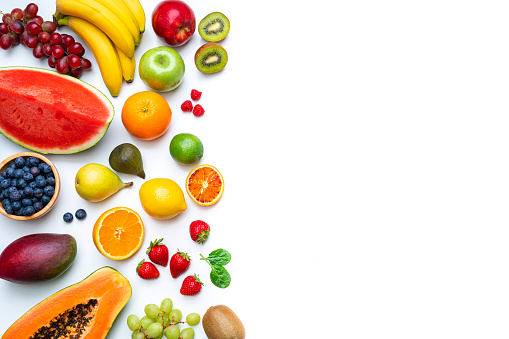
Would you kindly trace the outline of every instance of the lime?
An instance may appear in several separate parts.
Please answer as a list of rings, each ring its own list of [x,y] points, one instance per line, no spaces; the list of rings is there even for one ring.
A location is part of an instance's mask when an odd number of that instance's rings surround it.
[[[184,165],[195,164],[202,158],[203,154],[203,145],[199,138],[194,135],[187,133],[181,133],[174,136],[171,141],[169,148],[170,154],[174,160],[180,164]]]

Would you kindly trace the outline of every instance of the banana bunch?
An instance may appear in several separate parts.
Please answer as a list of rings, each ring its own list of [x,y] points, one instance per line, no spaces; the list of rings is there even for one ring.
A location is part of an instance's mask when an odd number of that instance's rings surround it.
[[[129,83],[133,81],[136,63],[134,55],[135,47],[139,45],[143,33],[145,29],[145,14],[139,0],[56,0],[56,12],[54,16],[59,25],[66,25],[86,43],[96,58],[104,82],[112,96],[118,96],[122,83],[122,79]]]

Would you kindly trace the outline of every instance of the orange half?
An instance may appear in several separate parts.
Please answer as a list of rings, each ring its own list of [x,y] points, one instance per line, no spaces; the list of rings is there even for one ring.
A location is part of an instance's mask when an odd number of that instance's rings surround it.
[[[223,193],[224,189],[224,181],[220,172],[214,167],[210,165],[200,165],[191,170],[186,180],[186,189],[189,196],[195,203],[204,206],[209,206],[214,204],[219,200]]]
[[[120,260],[127,259],[139,250],[142,244],[144,236],[144,226],[141,218],[138,213],[131,209],[126,207],[116,207],[106,211],[99,217],[94,226],[93,231],[93,240],[95,245],[101,254],[110,259],[115,260]]]

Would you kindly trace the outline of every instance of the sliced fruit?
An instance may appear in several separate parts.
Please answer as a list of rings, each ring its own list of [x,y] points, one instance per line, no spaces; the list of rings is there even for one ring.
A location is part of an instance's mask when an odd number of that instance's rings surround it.
[[[14,142],[26,148],[42,153],[65,154],[80,152],[95,145],[105,134],[114,115],[114,108],[110,101],[98,90],[84,82],[75,78],[44,69],[24,67],[7,67],[0,70],[0,132]]]
[[[223,13],[219,12],[214,12],[209,14],[200,21],[198,28],[199,33],[202,38],[206,40],[211,42],[215,42],[219,41],[223,39],[228,35],[230,28],[230,24],[229,20]]]
[[[19,319],[3,334],[2,339],[19,338],[64,338],[101,339],[105,338],[118,314],[131,297],[132,291],[129,281],[113,268],[104,267],[99,269],[82,281],[63,289],[42,301],[32,308]]]
[[[218,72],[223,69],[226,65],[228,60],[228,56],[226,50],[218,43],[211,42],[203,45],[199,48],[195,54],[195,64],[198,70],[204,73],[214,73]]]
[[[200,165],[191,170],[186,180],[186,187],[189,197],[198,204],[204,206],[209,206],[214,204],[219,200],[223,193],[224,189],[224,181],[220,172],[214,167],[210,165]]]
[[[138,251],[142,244],[144,236],[144,225],[142,220],[138,213],[131,209],[126,207],[116,207],[106,211],[99,217],[94,226],[93,231],[93,241],[100,253],[106,257],[113,260],[122,260],[128,258]]]

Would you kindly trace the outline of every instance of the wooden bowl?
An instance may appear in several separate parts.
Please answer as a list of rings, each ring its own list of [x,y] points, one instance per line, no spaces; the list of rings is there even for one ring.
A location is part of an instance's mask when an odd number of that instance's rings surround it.
[[[50,201],[43,209],[36,213],[30,216],[19,216],[7,213],[3,208],[0,202],[0,213],[9,218],[16,220],[30,220],[38,218],[46,214],[54,205],[59,194],[60,188],[60,180],[58,172],[56,168],[52,162],[44,156],[40,154],[32,152],[22,152],[10,156],[0,163],[0,173],[7,169],[12,162],[17,158],[20,157],[26,158],[31,157],[36,157],[50,166],[54,175],[55,181],[55,191]]]

